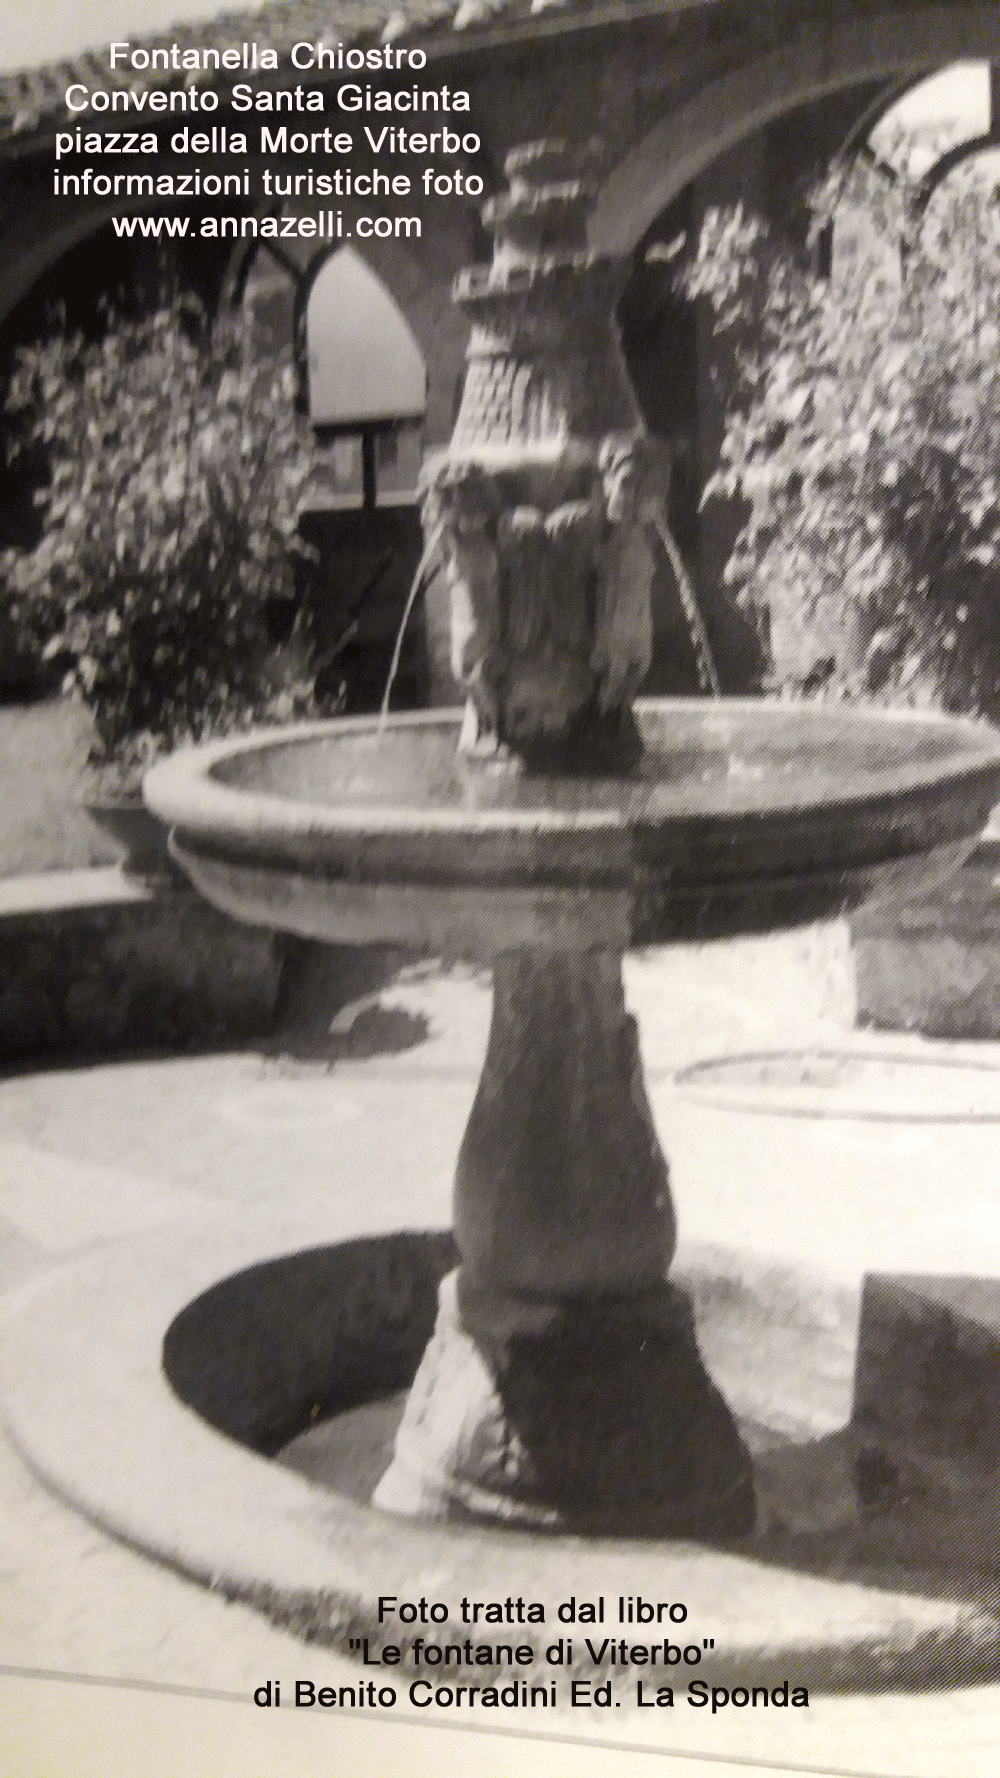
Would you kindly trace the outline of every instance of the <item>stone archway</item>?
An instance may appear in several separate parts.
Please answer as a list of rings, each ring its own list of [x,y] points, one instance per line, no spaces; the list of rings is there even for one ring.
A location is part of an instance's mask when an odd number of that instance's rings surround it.
[[[700,194],[724,164],[734,185],[711,202],[754,201],[751,139],[768,140],[782,122],[808,106],[811,117],[827,112],[804,151],[805,159],[825,140],[824,164],[842,147],[851,123],[875,118],[909,88],[947,64],[967,60],[1000,61],[1000,15],[995,7],[914,6],[902,14],[882,12],[811,25],[779,46],[747,54],[741,65],[720,72],[689,65],[686,100],[671,107],[622,155],[605,179],[591,226],[591,244],[601,250],[623,253],[635,250],[666,215],[677,214],[682,194]],[[712,524],[701,524],[698,494],[710,469],[722,414],[713,344],[699,338],[681,353],[685,376],[696,383],[694,429],[683,441],[695,468],[686,555],[729,688],[750,689],[762,666],[753,636],[733,633],[733,614],[722,590],[726,563],[737,524],[735,511],[715,509]],[[794,132],[790,123],[777,153],[783,164]],[[792,161],[789,182],[803,169]],[[790,193],[784,189],[777,196],[784,205]]]
[[[924,75],[950,62],[972,58],[1000,61],[1000,11],[993,3],[967,6],[915,6],[890,12],[850,16],[803,28],[795,37],[721,74],[708,74],[689,98],[667,111],[618,161],[604,181],[591,224],[591,244],[605,251],[629,252],[668,203],[720,155],[789,111],[835,92],[875,80]]]

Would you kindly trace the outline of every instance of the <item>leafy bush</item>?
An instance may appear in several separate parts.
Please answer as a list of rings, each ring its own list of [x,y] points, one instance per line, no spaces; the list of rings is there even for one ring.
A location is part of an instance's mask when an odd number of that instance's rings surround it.
[[[289,357],[261,358],[246,318],[236,313],[211,324],[190,300],[180,299],[145,318],[112,321],[100,341],[58,336],[20,350],[6,402],[19,449],[44,448],[51,475],[38,497],[43,507],[44,535],[32,551],[6,551],[2,563],[11,614],[21,635],[31,634],[48,655],[67,657],[70,676],[94,716],[96,764],[113,764],[124,778],[135,773],[162,748],[245,725],[260,717],[288,715],[308,697],[308,685],[278,685],[268,615],[272,600],[292,600],[295,555],[304,553],[297,537],[297,497],[310,466],[308,432],[294,410],[294,370]]]
[[[689,293],[711,299],[717,325],[735,341],[740,376],[728,411],[721,465],[706,494],[741,499],[745,519],[726,573],[740,603],[755,612],[771,653],[774,687],[844,697],[858,695],[1000,715],[1000,224],[992,191],[972,161],[945,182],[918,228],[905,181],[891,187],[863,162],[830,183],[816,218],[853,213],[862,249],[823,280],[773,242],[762,225],[739,210],[711,213],[684,283]]]

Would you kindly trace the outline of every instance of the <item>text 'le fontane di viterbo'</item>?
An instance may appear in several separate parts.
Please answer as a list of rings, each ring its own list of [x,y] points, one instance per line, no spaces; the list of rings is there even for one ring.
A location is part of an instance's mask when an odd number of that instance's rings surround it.
[[[809,1708],[809,1690],[788,1677],[769,1676],[766,1683],[723,1684],[691,1674],[715,1651],[715,1637],[693,1633],[685,1603],[645,1600],[638,1594],[607,1601],[568,1599],[552,1610],[521,1597],[481,1602],[464,1596],[455,1610],[443,1601],[379,1596],[377,1621],[396,1639],[388,1641],[381,1633],[348,1638],[347,1651],[365,1669],[382,1669],[376,1679],[366,1675],[342,1686],[319,1686],[308,1680],[285,1681],[269,1679],[254,1689],[254,1703],[260,1708],[391,1710],[400,1702],[419,1709],[537,1711],[565,1706],[574,1709],[673,1709],[678,1702],[714,1715],[724,1710]],[[596,1630],[596,1625],[616,1622],[662,1626],[649,1642]],[[546,1624],[551,1632],[529,1642],[524,1632],[497,1636],[486,1626]],[[452,1619],[476,1627],[471,1634],[449,1627]]]

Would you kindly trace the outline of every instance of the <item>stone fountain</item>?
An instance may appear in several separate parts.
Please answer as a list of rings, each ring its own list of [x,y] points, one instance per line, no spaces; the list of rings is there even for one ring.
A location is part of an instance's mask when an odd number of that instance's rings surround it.
[[[460,278],[456,295],[471,319],[468,379],[452,443],[425,466],[425,525],[451,591],[453,664],[467,698],[464,712],[349,720],[260,733],[176,756],[155,769],[145,784],[150,807],[173,828],[172,852],[204,895],[239,918],[338,943],[397,942],[492,963],[495,1005],[486,1061],[457,1164],[454,1225],[460,1265],[441,1284],[437,1325],[418,1371],[376,1504],[397,1514],[584,1532],[724,1540],[750,1533],[756,1512],[752,1464],[730,1412],[701,1362],[687,1295],[667,1278],[676,1240],[667,1173],[646,1100],[635,1024],[625,1009],[620,962],[629,945],[767,929],[839,913],[866,897],[954,867],[1000,795],[1000,740],[983,725],[931,715],[725,699],[634,701],[650,662],[653,541],[669,472],[661,447],[646,434],[623,365],[612,314],[628,268],[587,250],[588,165],[558,144],[535,144],[509,156],[510,191],[487,206],[495,259]]]

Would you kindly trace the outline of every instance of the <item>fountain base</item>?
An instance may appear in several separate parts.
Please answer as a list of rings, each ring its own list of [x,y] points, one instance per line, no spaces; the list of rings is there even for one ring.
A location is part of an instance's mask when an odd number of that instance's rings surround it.
[[[729,1410],[703,1367],[687,1295],[669,1282],[637,1295],[557,1302],[465,1297],[459,1314],[459,1274],[452,1272],[442,1282],[437,1325],[415,1380],[397,1438],[394,1460],[375,1493],[376,1506],[433,1520],[484,1520],[577,1533],[721,1539],[748,1535],[756,1522],[753,1470]]]
[[[325,1487],[302,1479],[318,1467],[262,1460],[298,1428],[321,1440],[310,1402],[364,1413],[405,1389],[433,1317],[434,1292],[453,1249],[443,1233],[354,1233],[371,1220],[370,1180],[348,1177],[338,1216],[349,1239],[334,1247],[303,1246],[274,1260],[275,1210],[231,1220],[216,1213],[166,1226],[138,1241],[115,1241],[45,1275],[7,1304],[0,1368],[0,1403],[7,1429],[37,1475],[99,1527],[315,1645],[349,1652],[366,1635],[373,1655],[388,1641],[407,1644],[402,1666],[386,1676],[399,1686],[427,1674],[411,1660],[412,1632],[380,1619],[381,1596],[442,1598],[457,1610],[459,1600],[524,1597],[544,1605],[544,1622],[518,1624],[517,1636],[548,1676],[545,1649],[564,1632],[560,1603],[605,1597],[609,1634],[616,1626],[619,1594],[685,1602],[685,1641],[697,1639],[702,1653],[692,1675],[712,1685],[792,1683],[829,1691],[934,1688],[995,1678],[1000,1633],[989,1572],[971,1551],[950,1565],[933,1562],[926,1538],[911,1538],[903,1561],[869,1540],[851,1505],[850,1452],[837,1453],[826,1436],[830,1364],[849,1383],[857,1300],[773,1261],[711,1250],[684,1275],[699,1310],[699,1335],[731,1391],[754,1350],[754,1394],[741,1407],[774,1454],[758,1460],[765,1522],[737,1551],[672,1540],[595,1539],[396,1519],[358,1503],[334,1467]],[[573,1659],[553,1673],[565,1711],[552,1725],[571,1725],[570,1679],[609,1680],[622,1709],[635,1708],[635,1669],[594,1664],[583,1635],[573,1635]],[[781,1400],[794,1400],[802,1418],[798,1444],[771,1424]],[[360,1438],[349,1411],[325,1425],[356,1448]],[[768,1479],[782,1453],[795,1472],[782,1488]],[[315,1241],[316,1224],[302,1221],[299,1244]]]

